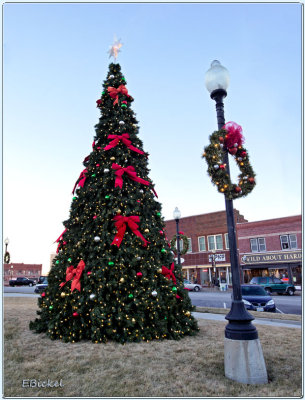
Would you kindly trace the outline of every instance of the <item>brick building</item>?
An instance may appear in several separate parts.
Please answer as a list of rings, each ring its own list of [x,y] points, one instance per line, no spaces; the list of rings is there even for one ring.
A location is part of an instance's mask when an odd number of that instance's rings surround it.
[[[240,267],[242,268],[245,282],[247,282],[254,276],[269,276],[273,275],[280,278],[285,278],[296,285],[301,285],[302,281],[302,216],[294,216],[253,222],[241,223],[236,225],[240,258]]]
[[[209,285],[217,279],[229,285],[232,283],[231,274],[226,213],[225,211],[211,213],[181,218],[179,221],[179,231],[181,231],[188,237],[189,245],[189,251],[181,257],[185,260],[182,264],[184,277],[192,281],[196,280],[203,285]],[[176,233],[176,224],[175,220],[167,220],[165,229],[169,242]],[[247,221],[239,212],[238,210],[234,209],[235,223],[246,223]],[[211,255],[215,254],[216,266],[212,266]]]
[[[25,277],[31,279],[38,279],[42,274],[42,264],[34,264],[14,263],[10,263],[8,264],[4,264],[4,285],[8,285],[10,279],[15,279],[18,277]]]

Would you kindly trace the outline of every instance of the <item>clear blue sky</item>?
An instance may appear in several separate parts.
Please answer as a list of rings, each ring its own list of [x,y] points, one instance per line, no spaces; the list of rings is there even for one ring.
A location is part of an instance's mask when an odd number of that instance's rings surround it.
[[[208,137],[217,127],[214,103],[204,85],[204,74],[215,58],[229,69],[231,80],[225,104],[226,120],[236,122],[242,126],[250,159],[257,176],[257,186],[249,196],[235,201],[234,206],[250,221],[301,214],[301,4],[212,4],[23,4],[6,3],[3,7],[4,83],[3,235],[10,238],[11,262],[42,263],[48,270],[50,253],[55,251],[56,245],[52,244],[63,230],[62,221],[68,218],[73,186],[83,168],[82,159],[89,154],[99,113],[95,106],[110,63],[107,52],[115,34],[124,44],[118,59],[127,81],[128,90],[135,100],[132,106],[138,120],[145,151],[149,152],[150,176],[155,184],[165,219],[171,219],[174,208],[178,206],[184,216],[224,210],[224,199],[210,182],[205,161],[201,157],[203,149],[209,142]],[[233,167],[233,181],[238,174]]]

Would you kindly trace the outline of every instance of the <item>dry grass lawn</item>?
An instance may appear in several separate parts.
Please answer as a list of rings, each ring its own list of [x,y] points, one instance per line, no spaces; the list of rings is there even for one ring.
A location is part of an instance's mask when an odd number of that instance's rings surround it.
[[[36,316],[37,300],[32,298],[4,298],[4,397],[31,397],[165,397],[298,397],[302,396],[302,372],[301,329],[257,326],[262,346],[270,383],[263,385],[246,385],[231,381],[224,376],[224,357],[223,352],[224,322],[199,321],[200,331],[196,337],[187,337],[179,341],[166,341],[143,343],[130,343],[122,345],[116,343],[98,344],[87,342],[68,344],[57,341],[52,341],[43,334],[37,335],[28,329],[28,323]],[[23,379],[50,380],[54,381],[62,379],[63,388],[22,388]]]

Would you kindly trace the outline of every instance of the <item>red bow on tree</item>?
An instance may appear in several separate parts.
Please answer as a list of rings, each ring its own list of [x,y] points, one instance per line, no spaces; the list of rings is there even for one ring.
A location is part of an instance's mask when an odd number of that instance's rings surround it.
[[[83,260],[81,260],[76,268],[72,267],[74,266],[69,266],[66,271],[66,281],[61,283],[59,286],[62,287],[69,281],[73,279],[72,283],[71,284],[71,292],[76,289],[76,290],[80,291],[81,289],[80,279],[82,274],[85,267],[85,264]]]
[[[114,222],[115,220],[115,225],[118,231],[112,243],[110,244],[120,247],[122,241],[128,224],[128,226],[134,234],[140,238],[144,243],[145,248],[149,242],[148,242],[139,231],[138,228],[138,224],[140,220],[139,216],[129,216],[129,217],[118,215],[113,218]]]
[[[127,133],[125,133],[121,135],[116,135],[110,134],[108,135],[108,139],[113,139],[105,148],[104,146],[104,150],[108,150],[115,147],[121,141],[131,150],[132,150],[140,154],[145,154],[143,151],[131,145],[131,141],[129,139],[129,134]]]
[[[130,96],[127,89],[124,85],[120,85],[118,88],[110,87],[107,88],[108,94],[109,92],[110,97],[115,99],[113,105],[118,104],[118,94],[120,93],[129,97],[131,97]]]
[[[87,169],[84,169],[81,173],[75,184],[73,189],[72,194],[74,194],[77,184],[78,185],[81,187],[83,187],[85,183],[87,176],[85,174],[87,171]]]
[[[115,187],[119,186],[121,189],[123,184],[123,180],[122,176],[125,172],[127,174],[129,178],[137,182],[141,183],[145,185],[149,185],[151,183],[139,177],[136,174],[135,168],[133,166],[121,167],[120,165],[113,163],[111,168],[115,170],[116,179],[115,182]]]
[[[58,242],[62,239],[64,234],[66,233],[67,229],[68,228],[66,228],[54,243],[57,242]]]
[[[162,274],[167,278],[172,280],[175,285],[176,283],[176,279],[173,272],[174,270],[174,261],[171,265],[170,269],[166,268],[168,267],[162,266]]]

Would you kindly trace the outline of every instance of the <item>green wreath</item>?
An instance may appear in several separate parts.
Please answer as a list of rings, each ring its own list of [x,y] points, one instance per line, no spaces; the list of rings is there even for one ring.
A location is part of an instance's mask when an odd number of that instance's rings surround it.
[[[182,251],[180,248],[180,254],[186,254],[188,250],[189,246],[189,242],[187,236],[183,234],[179,234],[181,240],[182,238],[183,242],[183,247]],[[171,244],[171,248],[174,253],[177,254],[176,241],[177,243],[177,235],[174,235],[170,243]]]
[[[204,148],[204,152],[202,157],[206,159],[208,166],[208,173],[211,177],[212,183],[216,185],[219,192],[224,194],[226,198],[231,200],[247,196],[253,189],[256,183],[255,180],[255,174],[249,161],[249,156],[247,150],[241,145],[234,150],[235,154],[234,154],[229,151],[234,158],[241,172],[238,177],[238,184],[232,184],[230,177],[226,170],[226,166],[222,161],[224,151],[228,151],[224,144],[227,131],[222,129],[214,132],[210,137],[210,142],[211,144]]]
[[[10,261],[10,256],[9,252],[6,252],[4,256],[4,263],[8,264]]]

